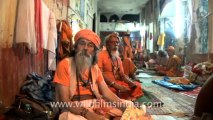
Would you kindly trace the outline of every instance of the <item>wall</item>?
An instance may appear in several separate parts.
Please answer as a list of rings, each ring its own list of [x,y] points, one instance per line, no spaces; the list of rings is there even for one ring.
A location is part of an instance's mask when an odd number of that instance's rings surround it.
[[[100,32],[103,31],[125,31],[129,30],[130,32],[133,31],[140,31],[140,23],[135,23],[137,24],[132,23],[128,23],[116,22],[103,22],[99,23],[99,28]]]
[[[207,0],[209,1],[208,5],[209,3],[209,11],[208,11],[210,15],[208,17],[208,26],[209,30],[208,33],[209,45],[208,43],[209,47],[209,53],[213,53],[213,33],[212,35],[213,27],[213,0]]]
[[[68,21],[72,21],[73,25],[72,30],[73,28],[73,35],[74,35],[81,29],[87,28],[88,29],[93,29],[93,22],[94,16],[93,16],[97,11],[97,0],[70,0],[68,10]],[[79,9],[81,9],[84,8],[83,12]],[[81,7],[82,4],[85,7]],[[96,21],[97,22],[97,18]],[[97,25],[97,23],[95,24]],[[83,16],[85,17],[82,17]]]
[[[39,74],[39,75],[43,75],[45,71],[45,68],[47,68],[45,61],[48,60],[44,57],[46,56],[45,52],[43,56],[32,55],[18,48],[1,48],[0,51],[0,101],[6,106],[10,105],[13,101],[15,97],[16,94],[18,94],[20,87],[25,79],[25,78],[28,73],[35,72]]]
[[[213,63],[213,53],[209,53],[211,54],[192,54],[190,57],[190,58],[189,62],[197,63],[209,61],[209,62]]]
[[[184,20],[182,24],[178,25],[177,23],[181,23],[180,22],[180,19],[177,19],[177,22],[175,25],[184,28],[180,31],[183,32],[180,37],[176,40],[176,45],[177,51],[176,49],[177,54],[181,54],[181,55],[185,54],[186,58],[186,62],[201,62],[209,60],[211,61],[213,60],[211,56],[207,57],[208,55],[213,53],[213,37],[212,32],[213,26],[212,22],[213,18],[212,9],[212,5],[213,0],[187,0],[188,3],[192,2],[191,7],[190,5],[185,8],[184,7],[180,9],[178,6],[177,10],[181,13],[183,17],[190,18],[191,18],[191,20],[187,20],[183,19]],[[159,21],[159,8],[162,10],[163,7],[166,6],[167,1],[171,1],[170,0],[166,0],[166,3],[160,2],[165,0],[158,0],[156,1],[152,1],[152,7],[151,5],[151,1],[150,1],[146,4],[145,8],[142,9],[142,18],[146,18],[141,22],[145,22],[146,26],[148,26],[148,24],[152,22],[157,25],[154,25],[153,34],[154,41],[153,42],[154,46],[153,46],[156,51],[157,47],[155,49],[157,36],[161,33],[165,26],[164,27],[164,22]],[[186,12],[184,12],[184,8],[185,9],[189,10]],[[210,16],[206,16],[209,12]],[[178,1],[176,0],[172,0],[176,2]],[[180,0],[179,4],[180,3],[183,5]],[[207,12],[207,8],[208,6],[208,10]],[[186,49],[185,51],[184,53],[184,49]],[[151,12],[154,11],[154,13]],[[152,8],[149,7],[151,6]]]
[[[1,0],[0,3],[0,10],[1,14],[0,21],[0,104],[3,104],[4,106],[8,106],[12,104],[14,100],[16,94],[18,94],[21,85],[25,78],[28,73],[35,72],[39,74],[39,75],[43,75],[45,73],[47,66],[47,53],[45,50],[41,56],[30,54],[24,47],[20,46],[12,47],[13,46],[14,28],[15,23],[16,11],[17,0]],[[66,12],[67,14],[65,7],[62,8],[64,9],[59,9],[59,7],[57,7],[57,4],[61,4],[62,6],[62,1],[58,1],[58,3],[56,3],[52,0],[45,0],[45,2],[50,9],[55,13],[57,19],[65,19],[66,17]],[[69,0],[63,1],[64,6],[66,6],[67,1]]]
[[[1,0],[0,3],[0,11],[1,15],[0,20],[0,48],[5,47],[12,47],[13,37],[15,20],[16,10],[17,0]]]
[[[63,19],[67,19],[68,14],[68,10],[67,5],[68,7],[70,2],[74,1],[72,0],[69,2],[69,0],[43,0],[48,7],[55,15],[56,19],[62,20]]]
[[[13,45],[14,29],[16,17],[16,12],[17,0],[0,0],[0,11],[1,15],[0,20],[0,105],[8,106],[12,104],[14,100],[16,94],[18,94],[20,87],[22,83],[25,79],[26,75],[32,72],[36,72],[40,75],[44,75],[47,70],[47,52],[48,51],[44,50],[42,55],[30,54],[28,50],[21,45],[15,46]],[[57,20],[61,20],[65,19],[70,22],[72,18],[71,14],[77,14],[75,6],[77,0],[43,0],[49,9],[54,13]],[[86,0],[86,4],[91,4],[85,9],[91,17],[97,10],[97,0]],[[88,22],[92,23],[92,21],[88,21],[81,18],[79,18],[82,22],[86,23]],[[91,29],[91,25],[89,25]]]

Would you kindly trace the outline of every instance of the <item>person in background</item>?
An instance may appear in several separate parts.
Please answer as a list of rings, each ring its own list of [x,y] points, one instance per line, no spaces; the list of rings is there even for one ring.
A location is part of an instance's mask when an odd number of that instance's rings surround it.
[[[120,43],[119,47],[118,52],[119,50],[119,57],[121,58],[124,71],[125,76],[126,75],[134,81],[136,81],[140,82],[141,81],[136,78],[136,72],[137,68],[133,61],[132,62],[131,58],[124,58],[122,53],[123,53],[124,50],[122,45]]]
[[[127,58],[134,59],[132,51],[132,47],[130,37],[130,33],[128,32],[124,35],[123,40],[124,45],[123,48],[124,46],[123,54],[123,58],[126,59]]]
[[[150,58],[148,62],[149,69],[154,69],[156,64],[157,64],[157,52],[152,52],[154,53],[150,53]]]
[[[162,50],[159,50],[157,56],[156,64],[162,66],[166,66],[169,58],[166,51]]]
[[[171,77],[180,76],[181,74],[180,69],[181,65],[181,61],[180,56],[179,58],[176,54],[175,56],[175,48],[173,46],[169,46],[167,49],[167,54],[168,52],[169,59],[166,66],[159,66],[161,65],[156,66],[156,70],[160,73],[159,74],[165,75]]]
[[[137,50],[137,52],[134,57],[134,64],[138,67],[136,68],[142,69],[144,65],[143,54],[142,49],[138,49],[140,50]]]
[[[144,62],[148,62],[150,59],[150,50],[148,49],[144,49],[143,52],[143,60]]]
[[[111,117],[117,117],[121,116],[127,105],[132,105],[132,101],[126,101],[121,99],[110,90],[104,80],[101,72],[99,68],[96,63],[97,61],[96,55],[100,44],[100,39],[97,34],[92,31],[87,29],[83,29],[76,34],[74,39],[75,41],[74,51],[72,57],[66,58],[59,62],[54,78],[54,82],[56,83],[56,97],[58,101],[68,104],[69,106],[62,108],[62,112],[59,117],[60,120],[106,120],[107,118],[111,119]],[[113,105],[117,105],[110,107],[101,105],[110,105],[108,104],[104,104],[105,101],[113,102]],[[124,105],[121,105],[122,102]]]
[[[144,68],[149,69],[149,67],[148,63],[151,58],[150,59],[150,54],[151,54],[149,49],[143,49],[143,54],[142,52],[143,57],[142,55],[143,62],[143,66],[141,67],[146,67]]]
[[[107,50],[103,51],[100,52],[98,56],[98,65],[102,72],[104,79],[112,91],[124,99],[129,99],[133,100],[142,96],[143,96],[142,88],[139,82],[133,82],[124,72],[122,62],[120,56],[119,58],[119,54],[118,49],[120,40],[118,35],[114,33],[111,34],[107,36],[105,41]]]
[[[127,59],[122,59],[122,63],[124,71],[125,76],[126,75],[134,81],[139,81],[140,82],[136,77],[136,72],[137,68],[130,58],[125,58]]]

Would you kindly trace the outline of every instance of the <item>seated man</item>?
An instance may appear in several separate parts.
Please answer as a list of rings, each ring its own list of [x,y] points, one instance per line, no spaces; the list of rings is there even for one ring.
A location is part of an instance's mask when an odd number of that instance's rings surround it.
[[[157,63],[157,52],[152,52],[154,53],[150,53],[150,58],[148,62],[149,69],[151,69],[155,68],[155,66]]]
[[[127,59],[123,59],[122,62],[124,73],[126,75],[134,81],[140,81],[138,80],[137,80],[136,76],[136,72],[137,68],[130,58],[125,58]]]
[[[123,58],[126,59],[126,58],[135,59],[133,58],[132,47],[130,37],[130,33],[126,33],[123,38],[124,47],[123,45],[124,49],[123,52],[120,54],[123,54]]]
[[[121,58],[124,72],[125,76],[126,75],[134,81],[136,81],[140,82],[141,81],[136,78],[136,73],[137,67],[136,66],[131,59],[132,58],[124,58],[122,52],[123,54],[123,50],[125,50],[121,48],[124,47],[122,45],[118,46],[120,47],[119,51],[118,49],[120,57]]]
[[[168,57],[167,52],[163,50],[159,50],[157,54],[156,64],[162,66],[166,66],[169,58]]]
[[[101,120],[106,120],[105,116],[106,117],[112,116],[116,117],[121,116],[126,106],[125,105],[128,104],[132,105],[131,101],[122,100],[118,97],[109,89],[104,80],[101,72],[99,68],[96,63],[97,62],[96,58],[96,54],[100,44],[100,39],[97,34],[96,34],[90,30],[85,29],[78,32],[74,38],[75,42],[75,49],[74,53],[71,57],[63,59],[58,65],[54,78],[54,82],[56,83],[56,96],[57,100],[61,103],[67,104],[62,109],[62,113],[59,117],[60,120]],[[106,100],[112,103],[112,101],[114,106],[105,106],[110,104],[104,104]],[[126,103],[123,105],[120,103]]]
[[[181,59],[176,55],[175,54],[175,48],[173,46],[169,46],[167,50],[167,51],[169,58],[169,59],[166,66],[165,67],[163,66],[159,66],[161,65],[156,66],[156,69],[160,74],[172,77],[179,76],[180,76],[180,70],[179,72],[181,64]]]
[[[144,65],[144,61],[142,49],[138,50],[137,51],[137,52],[134,57],[134,62],[137,67],[137,68],[142,69]]]
[[[124,72],[122,62],[119,56],[118,50],[119,44],[119,38],[117,35],[117,34],[112,33],[106,37],[106,46],[107,50],[103,51],[100,52],[98,56],[98,65],[102,72],[105,82],[108,84],[112,91],[118,95],[122,98],[127,99],[132,99],[132,100],[140,97],[143,95],[142,88],[139,82],[134,82],[130,80],[128,76],[124,74]],[[126,93],[121,95],[118,94],[124,93]]]

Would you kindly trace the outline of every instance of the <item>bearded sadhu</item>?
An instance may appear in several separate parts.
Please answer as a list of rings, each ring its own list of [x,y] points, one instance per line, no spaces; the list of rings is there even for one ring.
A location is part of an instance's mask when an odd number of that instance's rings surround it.
[[[179,76],[181,75],[180,66],[181,68],[181,61],[180,56],[179,58],[176,54],[175,56],[175,48],[173,46],[169,46],[167,49],[167,51],[169,58],[167,63],[166,66],[157,66],[156,69],[160,74],[172,77]]]
[[[98,56],[98,65],[102,72],[104,79],[112,91],[124,99],[129,99],[134,100],[142,96],[143,96],[142,88],[140,83],[131,81],[127,75],[125,75],[123,68],[122,62],[120,57],[119,56],[118,48],[119,46],[119,38],[117,34],[115,33],[113,33],[107,36],[105,41],[106,43],[106,50],[100,52]]]
[[[66,58],[59,62],[54,78],[54,82],[56,83],[56,97],[59,102],[65,103],[70,105],[62,108],[62,112],[59,117],[60,120],[103,120],[119,117],[121,116],[127,105],[133,105],[132,101],[122,100],[110,90],[104,80],[101,72],[99,68],[96,63],[97,61],[96,56],[100,43],[100,39],[97,34],[90,30],[85,29],[78,32],[74,38],[75,42],[74,51],[72,57]],[[107,101],[112,102],[114,106],[110,106],[109,104],[103,104]],[[120,104],[125,102],[124,106]]]

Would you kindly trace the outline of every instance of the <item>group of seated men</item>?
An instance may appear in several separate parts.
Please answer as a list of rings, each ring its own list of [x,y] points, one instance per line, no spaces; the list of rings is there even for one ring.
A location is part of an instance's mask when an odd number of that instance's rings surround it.
[[[142,63],[146,68],[155,70],[156,71],[161,75],[165,75],[170,77],[181,76],[182,76],[181,67],[182,62],[181,58],[177,55],[175,55],[175,48],[173,46],[169,46],[166,50],[167,51],[162,50],[156,51],[158,52],[150,53],[141,53],[142,55],[141,59]]]
[[[128,106],[135,106],[130,100],[134,100],[144,95],[143,94],[142,89],[140,83],[130,79],[132,73],[130,72],[131,70],[126,67],[127,63],[132,63],[131,58],[125,57],[120,58],[118,53],[119,43],[119,38],[118,34],[114,33],[111,34],[106,37],[106,49],[99,52],[99,46],[101,41],[98,35],[92,31],[87,29],[83,29],[76,34],[74,38],[75,41],[74,50],[72,53],[71,57],[67,57],[60,61],[57,67],[54,78],[54,82],[56,83],[56,97],[57,101],[66,103],[68,104],[61,108],[61,113],[59,117],[60,120],[97,120],[120,119],[123,113]],[[170,76],[176,76],[181,61],[179,57],[174,54],[175,48],[171,46],[167,48],[168,58],[167,58],[165,52],[161,51],[158,52],[158,57],[156,61],[156,69],[162,74]],[[207,92],[212,91],[210,85],[211,86],[213,75],[204,86],[199,95],[196,103],[195,110],[195,115],[201,117],[203,112],[212,113],[212,107],[204,108],[209,105],[209,101],[202,102],[208,99],[203,99]],[[133,70],[131,71],[135,71],[135,66],[132,66]],[[165,60],[169,59],[168,60],[165,65]],[[213,99],[208,97],[210,101]]]
[[[71,106],[67,107],[61,108],[61,113],[58,119],[65,120],[73,119],[76,120],[102,120],[121,117],[123,112],[127,106],[134,106],[132,102],[127,100],[133,100],[142,96],[143,94],[141,86],[139,82],[135,82],[130,79],[124,72],[121,59],[118,54],[119,38],[117,34],[113,33],[108,36],[106,40],[106,50],[100,51],[99,53],[99,46],[101,41],[98,35],[92,31],[87,29],[80,30],[75,36],[74,39],[75,40],[74,51],[71,56],[60,61],[57,67],[54,78],[54,82],[56,83],[56,97],[58,101],[67,103]],[[104,103],[111,103],[110,105]]]

